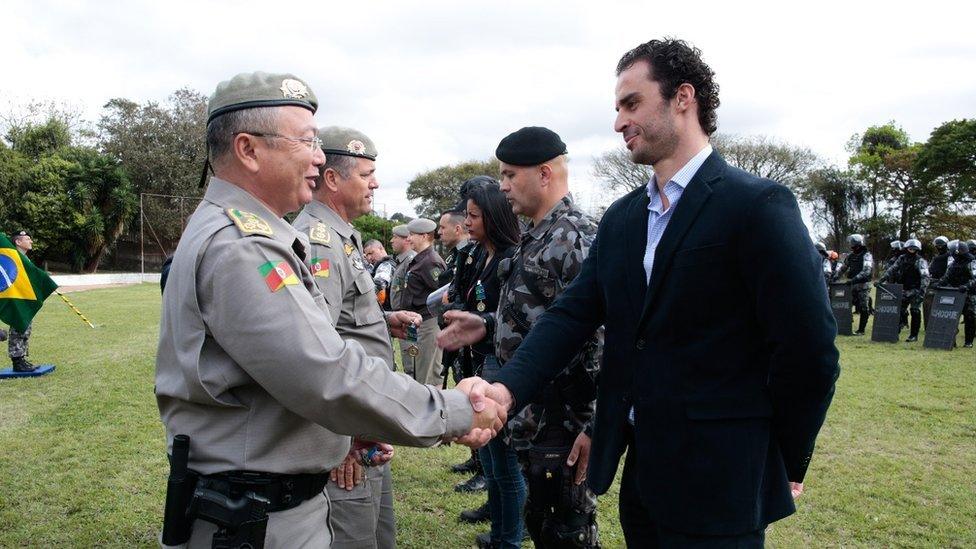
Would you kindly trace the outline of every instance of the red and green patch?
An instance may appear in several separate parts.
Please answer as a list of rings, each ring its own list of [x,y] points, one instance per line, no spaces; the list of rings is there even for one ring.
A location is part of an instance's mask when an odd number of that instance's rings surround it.
[[[318,258],[313,258],[310,267],[311,273],[316,277],[328,278],[330,275],[330,263],[328,259]]]
[[[266,283],[271,291],[275,292],[285,286],[298,284],[299,281],[293,270],[285,260],[279,261],[270,261],[258,267],[260,273],[264,278]]]

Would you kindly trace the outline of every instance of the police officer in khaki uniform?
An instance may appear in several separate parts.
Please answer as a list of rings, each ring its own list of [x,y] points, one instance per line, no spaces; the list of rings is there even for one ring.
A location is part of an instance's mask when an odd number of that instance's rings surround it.
[[[436,337],[440,330],[437,318],[428,311],[426,301],[430,293],[438,289],[438,279],[446,268],[445,263],[433,247],[434,234],[437,229],[437,224],[431,220],[423,218],[411,220],[407,227],[410,233],[409,239],[416,254],[409,263],[403,284],[402,297],[400,305],[402,309],[418,313],[423,317],[423,321],[417,329],[417,342],[408,342],[409,363],[415,366],[414,377],[418,382],[440,386],[440,379],[442,352],[436,343]]]
[[[416,254],[409,238],[410,234],[406,224],[396,226],[392,229],[391,246],[394,253],[395,266],[393,271],[390,292],[390,307],[394,311],[403,309],[402,304],[403,291],[405,286],[406,276],[410,263]],[[409,376],[414,377],[413,362],[409,350],[410,344],[417,344],[404,339],[398,339],[397,344],[400,350],[403,370]]]
[[[339,465],[350,451],[350,434],[358,439],[419,446],[435,445],[444,437],[461,436],[461,443],[482,444],[503,419],[493,402],[476,414],[461,390],[442,391],[391,372],[386,361],[369,355],[360,342],[339,338],[330,311],[306,263],[309,253],[298,232],[281,218],[309,203],[324,159],[312,117],[318,102],[305,83],[293,75],[258,73],[241,74],[219,84],[208,105],[207,145],[214,175],[199,207],[190,218],[176,251],[163,300],[155,380],[157,400],[174,468],[162,538],[164,544],[206,548],[219,541],[270,547],[330,547],[329,500],[324,488],[329,470]],[[183,436],[174,444],[177,434],[189,437],[188,472],[177,467],[183,460]],[[391,323],[394,332],[404,328]]]
[[[329,127],[318,132],[326,159],[312,202],[305,206],[293,223],[295,229],[308,236],[310,248],[310,271],[324,296],[337,331],[341,337],[359,342],[370,356],[382,358],[391,370],[395,370],[392,346],[383,312],[375,296],[374,287],[362,249],[362,235],[351,225],[350,221],[372,211],[372,194],[379,185],[375,176],[376,149],[372,141],[360,132],[349,128]],[[333,470],[327,489],[333,507],[330,519],[334,533],[333,548],[395,548],[392,482],[389,463],[367,466],[363,483],[359,452],[351,452],[340,467]],[[400,311],[393,320],[401,324],[422,321],[418,314]]]

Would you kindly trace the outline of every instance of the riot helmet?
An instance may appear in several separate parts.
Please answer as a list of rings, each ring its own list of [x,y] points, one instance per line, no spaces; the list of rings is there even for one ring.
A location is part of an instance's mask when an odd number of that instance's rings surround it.
[[[821,255],[826,257],[827,253],[827,251],[826,247],[823,243],[819,242],[815,242],[815,247],[818,252]]]
[[[890,242],[890,248],[894,251],[898,251],[902,250],[904,246],[902,242],[898,240],[894,240]]]
[[[967,248],[969,253],[976,253],[976,240],[972,239],[966,241]]]
[[[921,249],[921,244],[919,240],[914,238],[907,240],[904,244],[904,249],[916,252]]]
[[[934,239],[933,243],[936,249],[941,252],[945,251],[949,241],[947,237],[943,236],[939,236]]]
[[[961,252],[959,250],[961,242],[958,240],[953,240],[947,243],[947,249],[951,255],[955,255]]]
[[[971,249],[968,242],[960,240],[958,243],[958,255],[964,255],[970,252]]]
[[[848,241],[851,248],[855,249],[859,247],[864,247],[865,243],[865,240],[862,234],[853,234],[848,237]]]

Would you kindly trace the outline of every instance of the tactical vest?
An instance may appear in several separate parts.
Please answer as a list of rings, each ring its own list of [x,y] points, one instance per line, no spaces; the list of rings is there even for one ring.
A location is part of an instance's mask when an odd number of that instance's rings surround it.
[[[934,280],[938,280],[945,276],[948,265],[949,254],[947,252],[936,255],[932,260],[930,264],[930,273],[933,279]]]
[[[968,253],[967,254],[955,256],[952,265],[948,267],[945,277],[945,282],[950,286],[958,286],[966,284],[972,280],[972,273],[970,269],[970,263],[975,257]]]
[[[866,249],[863,249],[857,252],[853,251],[848,255],[846,262],[847,268],[846,275],[849,280],[860,274],[864,266],[864,258],[866,253]]]
[[[901,264],[899,280],[905,290],[912,290],[921,288],[922,276],[918,264],[921,258],[916,255],[907,254],[900,259]]]

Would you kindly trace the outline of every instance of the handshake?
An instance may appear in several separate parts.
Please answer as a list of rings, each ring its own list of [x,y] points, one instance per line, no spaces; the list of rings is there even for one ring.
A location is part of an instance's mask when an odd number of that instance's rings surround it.
[[[453,441],[472,448],[478,448],[488,443],[504,426],[513,403],[513,397],[507,388],[499,383],[492,384],[479,377],[472,377],[461,380],[455,388],[465,393],[468,397],[474,412],[473,422],[470,431],[466,434]]]

